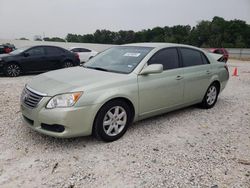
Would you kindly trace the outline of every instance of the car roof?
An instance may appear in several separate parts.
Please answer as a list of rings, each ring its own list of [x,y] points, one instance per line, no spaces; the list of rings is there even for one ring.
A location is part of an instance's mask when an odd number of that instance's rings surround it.
[[[73,49],[78,48],[83,49],[87,49],[91,50],[91,49],[84,47],[71,47],[68,49]]]
[[[192,48],[200,50],[202,49],[189,45],[182,44],[170,43],[154,43],[149,42],[145,43],[138,43],[126,44],[122,46],[132,46],[145,47],[160,48],[175,47],[185,47]]]
[[[31,45],[33,46],[27,46],[31,48],[32,47],[54,47],[61,48],[63,47],[58,46],[48,45],[33,45],[35,46]],[[64,49],[65,48],[63,48],[63,49]]]

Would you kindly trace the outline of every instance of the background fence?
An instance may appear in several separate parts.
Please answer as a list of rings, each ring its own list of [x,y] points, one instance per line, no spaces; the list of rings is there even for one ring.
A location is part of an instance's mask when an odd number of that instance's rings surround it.
[[[36,41],[20,40],[4,40],[0,39],[0,44],[9,43],[13,44],[18,48],[24,46],[43,45],[51,45],[60,46],[64,48],[75,47],[82,47],[89,48],[95,50],[99,52],[111,47],[115,45],[99,44],[85,43],[81,43],[55,42]],[[250,61],[250,49],[242,48],[243,49],[235,48],[227,48],[229,55],[231,58],[244,59],[249,59]]]
[[[234,58],[241,59],[245,60],[243,59],[249,59],[250,61],[250,49],[244,48],[240,49],[236,48],[231,48],[227,49],[227,50],[229,54],[229,57]]]

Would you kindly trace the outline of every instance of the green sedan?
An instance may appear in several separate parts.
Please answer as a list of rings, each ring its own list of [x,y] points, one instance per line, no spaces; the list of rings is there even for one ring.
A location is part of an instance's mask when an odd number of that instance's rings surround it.
[[[63,138],[91,135],[93,135],[102,140],[107,142],[116,140],[123,136],[127,129],[133,122],[164,113],[195,104],[199,104],[204,108],[210,108],[214,106],[217,100],[218,95],[225,87],[229,78],[227,64],[218,62],[212,55],[198,48],[186,45],[163,43],[138,43],[113,47],[99,54],[80,67],[68,68],[50,72],[36,76],[33,80],[26,84],[21,96],[21,110],[24,123],[34,130],[47,135]]]

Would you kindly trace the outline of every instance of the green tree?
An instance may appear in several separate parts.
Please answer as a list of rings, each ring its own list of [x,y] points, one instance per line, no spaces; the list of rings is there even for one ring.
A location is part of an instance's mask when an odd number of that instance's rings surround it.
[[[67,42],[63,39],[58,37],[54,37],[50,38],[48,37],[43,38],[44,41],[48,41],[59,42]]]
[[[189,25],[176,25],[171,27],[167,26],[163,27],[156,27],[152,29],[146,29],[136,32],[131,30],[127,31],[121,30],[117,32],[106,30],[97,30],[92,34],[81,35],[73,34],[68,34],[65,39],[69,42],[97,43],[110,44],[121,44],[139,42],[164,42],[181,43],[188,44],[200,47],[250,47],[250,26],[245,21],[239,20],[232,20],[228,21],[220,17],[216,16],[210,21],[203,20],[197,23],[197,25],[191,28]],[[61,39],[56,37],[48,40],[59,40]]]

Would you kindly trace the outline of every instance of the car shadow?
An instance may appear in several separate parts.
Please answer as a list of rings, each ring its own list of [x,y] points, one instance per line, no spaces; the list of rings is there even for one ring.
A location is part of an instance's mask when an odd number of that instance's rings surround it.
[[[48,147],[48,143],[53,143],[53,146],[59,147],[62,148],[68,148],[72,147],[77,148],[81,148],[86,147],[86,145],[90,146],[103,145],[107,145],[114,144],[117,142],[121,142],[125,141],[122,139],[127,139],[126,136],[127,133],[120,139],[117,141],[108,143],[101,141],[98,140],[92,136],[85,136],[73,138],[57,138],[45,135],[42,134],[32,130],[31,129],[27,127],[27,131],[28,131],[27,137],[34,142],[36,142],[33,144],[40,144]],[[197,109],[196,105],[181,109],[167,113],[149,118],[133,123],[130,127],[129,126],[128,132],[135,132],[139,131],[152,123],[153,120],[154,122],[161,121],[167,121],[172,119],[188,111],[193,111],[197,110]],[[51,147],[47,149],[52,149],[53,151],[54,147]]]
[[[130,131],[133,131],[135,129],[140,129],[144,127],[145,125],[149,125],[153,120],[153,122],[164,121],[170,121],[174,118],[178,117],[187,112],[191,112],[193,111],[200,110],[200,108],[198,104],[197,104],[195,105],[194,105],[179,109],[169,112],[158,115],[141,120],[134,123],[129,128]]]
[[[152,122],[154,125],[157,121],[159,124],[155,126],[161,126],[162,122],[167,122],[169,121],[170,123],[175,119],[179,117],[183,117],[184,114],[202,110],[206,111],[211,109],[201,109],[198,104],[191,106],[173,111],[152,117],[133,123],[128,129],[128,132],[120,139],[114,142],[109,142],[109,143],[97,140],[97,139],[92,136],[86,136],[71,138],[57,138],[45,135],[32,130],[31,129],[27,127],[27,131],[28,133],[26,137],[34,142],[39,145],[44,145],[44,147],[51,146],[47,149],[54,150],[54,147],[67,148],[71,148],[71,147],[80,149],[85,147],[88,146],[109,145],[115,144],[118,142],[125,142],[123,141],[130,138],[126,137],[127,134],[137,134],[134,132],[139,132],[148,127],[152,126]],[[223,105],[225,101],[222,99],[220,99],[214,108],[222,108]]]

